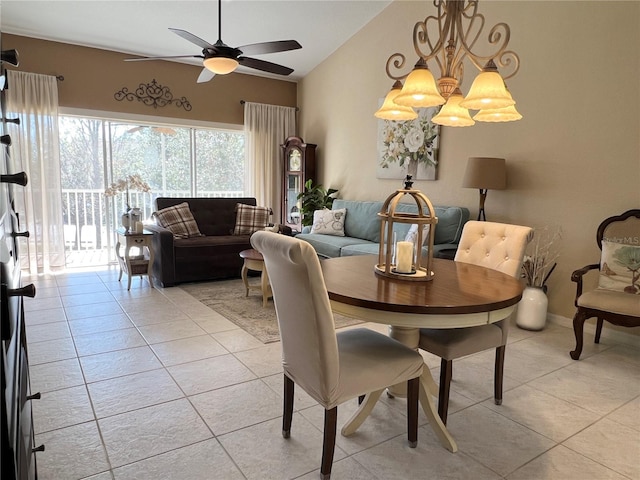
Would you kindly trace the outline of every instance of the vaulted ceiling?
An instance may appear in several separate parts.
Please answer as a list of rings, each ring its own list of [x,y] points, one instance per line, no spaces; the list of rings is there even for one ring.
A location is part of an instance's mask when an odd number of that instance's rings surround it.
[[[218,6],[215,0],[183,0],[105,1],[97,0],[67,1],[3,0],[0,6],[0,28],[1,32],[127,53],[138,56],[199,55],[201,48],[170,32],[169,27],[186,30],[210,43],[215,43],[218,38]],[[291,67],[295,71],[287,78],[295,81],[305,76],[386,7],[392,0],[297,0],[293,1],[263,0],[223,0],[222,5],[222,40],[231,47],[267,41],[295,39],[303,46],[300,50],[256,56],[254,57]],[[241,67],[238,72],[269,76],[274,76]],[[200,59],[179,60],[200,65]]]

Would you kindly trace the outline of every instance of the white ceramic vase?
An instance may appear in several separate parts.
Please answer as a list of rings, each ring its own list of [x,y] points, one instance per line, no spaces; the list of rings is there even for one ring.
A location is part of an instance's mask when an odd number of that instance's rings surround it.
[[[530,330],[541,330],[545,327],[547,314],[548,302],[547,296],[541,287],[536,287],[526,286],[522,298],[518,305],[516,319],[517,326],[523,329]]]
[[[142,213],[139,208],[134,207],[127,212],[122,214],[121,218],[121,222],[125,230],[135,231],[136,226],[137,222],[141,222]]]
[[[130,226],[130,217],[129,212],[126,212],[121,215],[121,223],[125,230],[129,230]]]

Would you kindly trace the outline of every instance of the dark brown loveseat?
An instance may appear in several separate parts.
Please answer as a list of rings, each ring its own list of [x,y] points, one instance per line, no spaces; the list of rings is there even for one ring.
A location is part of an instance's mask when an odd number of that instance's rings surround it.
[[[256,198],[172,198],[158,197],[156,201],[156,210],[187,202],[200,231],[205,236],[186,238],[175,238],[170,231],[158,225],[149,225],[144,227],[154,233],[152,243],[155,256],[152,269],[154,280],[164,288],[187,282],[235,277],[239,277],[243,261],[239,256],[240,251],[251,248],[249,239],[251,235],[232,235],[236,219],[235,206],[240,203],[256,206]]]

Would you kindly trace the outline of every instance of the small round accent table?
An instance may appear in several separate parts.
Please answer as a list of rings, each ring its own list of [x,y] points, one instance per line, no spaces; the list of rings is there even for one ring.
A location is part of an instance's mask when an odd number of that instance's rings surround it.
[[[254,289],[262,291],[263,301],[263,308],[267,305],[268,298],[272,297],[272,293],[262,254],[254,249],[248,249],[240,252],[239,254],[244,262],[241,272],[241,276],[246,290],[246,296],[248,296],[250,290]],[[250,285],[248,281],[247,274],[248,270],[257,271],[261,272],[261,280],[259,285]]]

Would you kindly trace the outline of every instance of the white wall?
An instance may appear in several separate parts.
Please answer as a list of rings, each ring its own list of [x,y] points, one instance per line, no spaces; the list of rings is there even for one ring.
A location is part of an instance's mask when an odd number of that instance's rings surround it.
[[[459,187],[468,156],[496,156],[508,159],[508,190],[489,192],[486,207],[488,219],[533,226],[558,224],[563,227],[562,254],[549,283],[550,313],[572,317],[575,286],[570,280],[571,271],[600,259],[594,236],[598,225],[604,218],[640,206],[640,2],[603,1],[480,1],[478,6],[489,28],[502,20],[511,26],[510,48],[520,55],[521,71],[507,83],[525,119],[515,123],[483,124],[461,129],[442,128],[439,172],[437,181],[418,181],[414,186],[428,195],[435,205],[467,205],[473,218],[477,216],[478,191]],[[411,40],[414,23],[435,12],[432,1],[396,1],[299,83],[300,133],[306,141],[318,144],[319,180],[326,186],[340,189],[340,198],[381,200],[401,185],[401,181],[376,179],[377,121],[372,114],[393,83],[384,72],[386,59],[394,52],[403,52],[411,65],[416,59]],[[469,63],[462,92],[467,91],[475,72]]]

